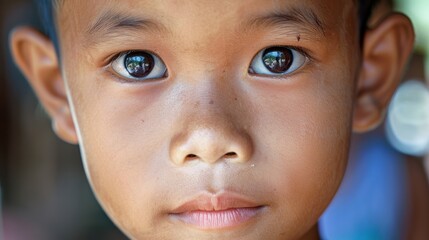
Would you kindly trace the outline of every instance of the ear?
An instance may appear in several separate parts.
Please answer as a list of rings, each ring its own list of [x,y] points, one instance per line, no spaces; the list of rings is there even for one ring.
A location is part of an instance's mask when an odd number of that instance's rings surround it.
[[[60,138],[69,143],[76,144],[78,140],[66,94],[65,85],[62,78],[60,66],[57,57],[54,45],[48,38],[33,28],[27,27],[20,27],[13,30],[10,36],[10,44],[13,57],[16,63],[30,83],[40,101],[52,119],[54,131]]]
[[[357,98],[355,104],[353,122],[353,132],[364,132],[376,128],[383,120],[387,106],[393,94],[400,82],[404,69],[414,45],[414,31],[409,18],[404,15],[397,13],[392,13],[385,18],[376,26],[365,33],[363,49],[362,64],[357,85]]]

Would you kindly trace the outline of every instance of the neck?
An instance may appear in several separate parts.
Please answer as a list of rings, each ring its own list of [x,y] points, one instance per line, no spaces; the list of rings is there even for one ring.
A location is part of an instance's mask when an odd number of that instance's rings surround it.
[[[318,224],[316,224],[299,240],[320,240],[320,236],[319,231]]]

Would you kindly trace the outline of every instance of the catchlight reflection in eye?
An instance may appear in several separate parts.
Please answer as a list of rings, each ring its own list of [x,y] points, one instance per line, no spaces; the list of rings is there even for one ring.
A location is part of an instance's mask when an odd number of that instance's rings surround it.
[[[121,53],[116,59],[112,61],[111,66],[112,70],[125,79],[136,80],[157,79],[165,77],[166,73],[166,66],[160,58],[154,54],[144,51],[131,51],[129,52]]]
[[[293,49],[289,47],[283,47],[272,47],[266,48],[258,52],[258,53],[253,59],[249,68],[249,73],[254,74],[264,75],[271,76],[280,76],[290,74],[298,69],[306,63],[307,57],[302,53],[297,50]]]

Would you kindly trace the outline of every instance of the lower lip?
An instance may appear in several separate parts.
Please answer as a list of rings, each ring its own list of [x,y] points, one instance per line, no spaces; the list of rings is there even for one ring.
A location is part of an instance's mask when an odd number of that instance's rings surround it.
[[[187,224],[192,225],[198,228],[203,229],[219,229],[237,226],[244,223],[248,221],[252,218],[256,216],[262,207],[253,207],[251,208],[237,208],[218,211],[194,211],[174,214],[178,219]]]

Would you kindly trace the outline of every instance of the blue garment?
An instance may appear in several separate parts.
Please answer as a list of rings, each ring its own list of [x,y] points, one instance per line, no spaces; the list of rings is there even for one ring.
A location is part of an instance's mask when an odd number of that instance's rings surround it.
[[[400,239],[403,237],[404,225],[408,193],[406,188],[407,184],[406,163],[402,156],[391,147],[385,139],[381,131],[377,131],[372,133],[354,137],[349,163],[344,180],[337,194],[332,202],[321,218],[319,223],[321,236],[325,239],[332,240],[389,240]]]

